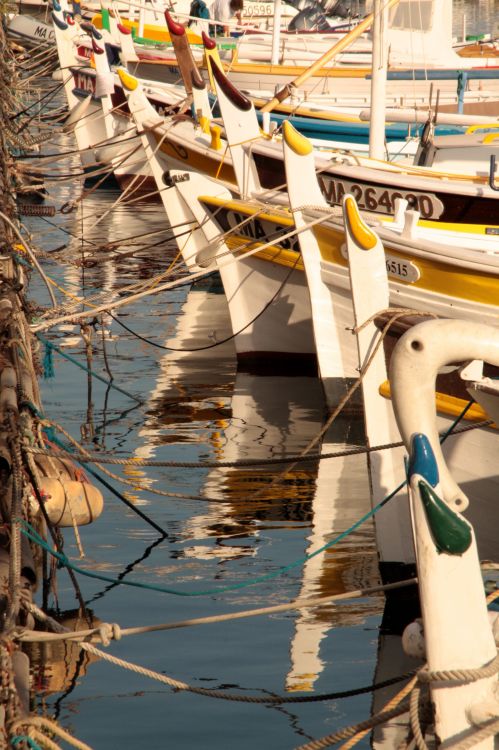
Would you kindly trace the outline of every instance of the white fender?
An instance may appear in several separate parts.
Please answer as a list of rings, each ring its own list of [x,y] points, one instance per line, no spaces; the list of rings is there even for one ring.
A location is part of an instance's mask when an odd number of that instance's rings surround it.
[[[93,57],[97,76],[96,79],[96,87],[95,96],[100,99],[105,113],[112,109],[112,105],[110,95],[114,93],[114,76],[110,68],[104,41],[96,42],[93,39]]]
[[[70,527],[74,524],[81,525],[88,525],[101,515],[103,508],[103,497],[100,491],[93,485],[87,482],[61,479],[52,477],[41,477],[40,482],[40,488],[46,512],[51,523],[59,527]],[[32,505],[34,512],[41,516],[42,512],[37,500],[33,498]]]

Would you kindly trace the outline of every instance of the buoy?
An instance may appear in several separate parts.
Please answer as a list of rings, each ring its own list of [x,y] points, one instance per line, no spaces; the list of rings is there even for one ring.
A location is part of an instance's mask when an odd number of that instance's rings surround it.
[[[65,481],[50,477],[40,477],[40,488],[44,502],[44,506],[51,523],[59,527],[71,527],[75,523],[79,525],[87,525],[99,517],[103,509],[103,497],[99,490],[91,484],[87,482],[69,480]],[[40,515],[42,511],[35,496],[33,494],[32,501],[34,511]]]

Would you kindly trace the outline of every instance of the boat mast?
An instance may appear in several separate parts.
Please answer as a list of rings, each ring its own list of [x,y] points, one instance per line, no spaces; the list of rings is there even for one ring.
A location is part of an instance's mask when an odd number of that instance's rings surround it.
[[[281,5],[281,0],[274,0],[274,9],[273,22],[272,37],[271,60],[271,65],[278,65],[279,63],[280,28],[281,22],[281,14],[282,10]]]
[[[388,28],[388,11],[385,0],[374,0],[373,9],[372,48],[371,108],[371,112],[369,136],[369,157],[381,160],[385,158],[385,119],[386,97],[386,84],[388,40],[387,36]]]

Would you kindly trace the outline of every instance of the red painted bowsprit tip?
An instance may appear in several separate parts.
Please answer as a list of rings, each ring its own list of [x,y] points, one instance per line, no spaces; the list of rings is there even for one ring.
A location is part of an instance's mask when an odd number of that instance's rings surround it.
[[[205,33],[207,32],[202,31],[202,38],[205,49],[212,50],[216,48],[216,44],[215,40],[210,37]]]
[[[177,36],[181,36],[185,34],[185,29],[183,25],[176,22],[172,17],[169,11],[167,9],[164,13],[168,29],[170,33]]]

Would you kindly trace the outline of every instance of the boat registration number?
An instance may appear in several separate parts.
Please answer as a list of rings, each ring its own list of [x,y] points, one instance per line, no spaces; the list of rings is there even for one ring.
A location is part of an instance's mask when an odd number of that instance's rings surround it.
[[[92,50],[88,47],[84,45],[79,45],[77,48],[77,56],[80,58],[88,59],[90,60],[92,56]]]
[[[386,271],[388,276],[409,283],[414,283],[418,281],[420,277],[420,272],[418,267],[412,262],[390,254],[385,251],[385,261]],[[346,244],[342,244],[341,249],[341,253],[344,258],[348,260],[348,254]]]
[[[76,89],[95,95],[96,87],[96,80],[94,76],[88,76],[78,71],[73,71],[73,77]]]
[[[274,10],[274,4],[270,3],[254,2],[250,1],[248,2],[244,2],[242,15],[245,17],[262,16],[273,16]]]
[[[408,200],[409,208],[419,211],[421,218],[426,219],[438,219],[445,209],[439,198],[434,194],[415,191],[398,190],[366,185],[345,180],[333,179],[326,175],[318,175],[319,186],[326,200],[332,205],[340,204],[345,194],[349,193],[353,195],[360,209],[390,215],[395,212],[395,202],[397,198]]]
[[[263,244],[272,241],[275,245],[287,250],[300,251],[298,239],[296,235],[280,240],[280,235],[286,234],[290,231],[291,227],[278,224],[240,212],[227,209],[220,208],[214,213],[214,209],[208,205],[208,207],[213,214],[216,220],[224,232],[231,231],[240,238],[259,241]]]

